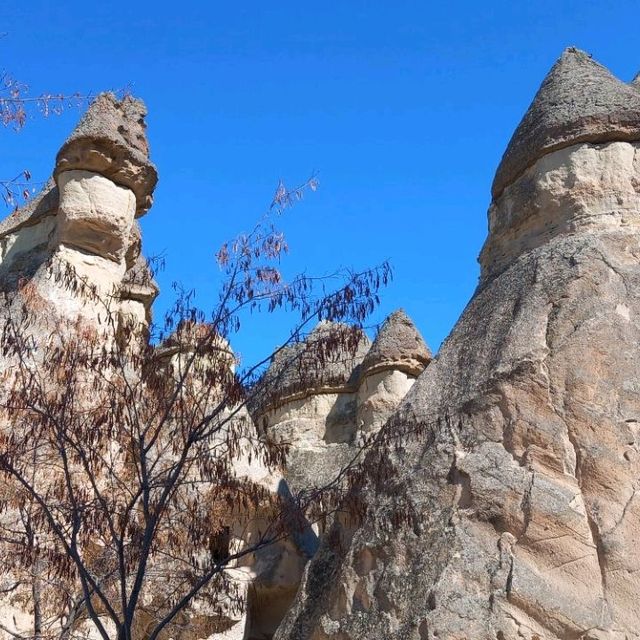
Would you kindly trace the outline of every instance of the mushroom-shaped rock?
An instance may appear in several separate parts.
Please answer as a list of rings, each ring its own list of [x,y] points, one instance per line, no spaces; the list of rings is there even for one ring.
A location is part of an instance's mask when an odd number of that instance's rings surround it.
[[[396,409],[415,381],[432,359],[431,352],[411,320],[403,310],[397,310],[385,320],[371,348],[363,360],[357,399],[357,422],[358,430],[363,433],[370,433],[379,429]]]
[[[357,383],[360,365],[371,344],[365,334],[358,328],[339,323],[320,322],[302,342],[291,344],[276,353],[269,368],[256,388],[256,400],[251,407],[261,413],[290,399],[318,392],[354,391]]]
[[[575,48],[567,48],[556,62],[543,82],[528,110],[511,139],[496,173],[492,189],[494,200],[528,167],[545,154],[580,142],[599,143],[614,141],[640,141],[640,91],[618,79],[586,53]]]
[[[396,369],[416,377],[422,372],[432,359],[432,355],[428,347],[412,321],[403,309],[399,309],[388,316],[379,331],[371,348],[364,358],[361,368],[361,375],[366,376],[387,369]]]
[[[275,442],[288,442],[291,446],[287,462],[286,478],[292,491],[314,487],[332,481],[353,456],[349,447],[355,436],[356,428],[356,400],[359,378],[359,366],[371,343],[359,328],[338,323],[321,322],[302,342],[289,345],[276,353],[268,370],[251,393],[250,409],[259,428]]]
[[[54,175],[57,180],[61,173],[76,170],[88,171],[100,174],[108,178],[118,185],[126,187],[135,193],[136,200],[136,212],[139,217],[148,210],[152,202],[152,193],[157,181],[156,167],[149,161],[149,149],[144,118],[147,112],[143,102],[130,96],[125,96],[121,101],[112,93],[104,93],[99,95],[89,108],[77,126],[58,153]]]

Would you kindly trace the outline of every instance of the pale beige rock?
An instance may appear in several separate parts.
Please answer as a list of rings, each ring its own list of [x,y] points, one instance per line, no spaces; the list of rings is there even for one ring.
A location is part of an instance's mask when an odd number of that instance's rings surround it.
[[[565,50],[546,76],[525,115],[513,135],[497,170],[492,189],[494,199],[529,166],[545,154],[580,142],[599,143],[614,141],[640,141],[640,95],[629,85],[614,76],[588,54],[572,46]]]
[[[371,347],[365,356],[361,366],[361,377],[391,369],[404,372],[414,377],[419,376],[432,359],[431,352],[413,323],[404,311],[401,309],[394,312],[387,317],[381,327]]]
[[[435,360],[407,317],[393,313],[371,346],[366,340],[353,354],[335,353],[323,369],[303,356],[292,370],[285,365],[301,353],[299,344],[281,352],[263,381],[275,387],[252,412],[266,437],[292,444],[291,456],[282,476],[241,455],[234,470],[287,499],[298,490],[321,484],[350,462],[366,434],[379,433],[379,446],[369,453],[367,481],[362,498],[370,510],[356,529],[339,516],[329,530],[315,529],[323,541],[313,560],[304,567],[318,540],[310,529],[252,556],[231,571],[248,603],[248,615],[223,612],[223,627],[211,627],[215,614],[197,601],[189,612],[193,637],[294,640],[640,640],[640,554],[636,548],[640,527],[640,388],[636,369],[640,354],[640,147],[635,84],[623,84],[581,52],[569,49],[554,68],[512,142],[499,172],[489,215],[489,235],[480,257],[482,272],[479,288]],[[148,207],[155,169],[149,164],[140,104],[104,99],[61,152],[56,172],[60,190],[50,184],[34,202],[0,225],[0,283],[11,292],[26,274],[59,316],[97,318],[95,306],[54,286],[45,276],[45,267],[69,265],[115,304],[123,316],[146,324],[157,289],[140,251],[139,229],[133,219]],[[241,549],[267,524],[258,516],[250,523],[230,522],[232,544]],[[0,612],[25,625],[24,608],[4,600]],[[100,135],[98,122],[114,123],[113,117],[125,117],[125,124]]]
[[[396,369],[388,369],[365,376],[359,386],[357,397],[357,424],[361,433],[370,433],[382,427],[389,417],[396,409],[415,381],[415,377]]]
[[[554,237],[597,228],[612,228],[617,225],[636,227],[640,224],[636,214],[640,207],[640,143],[612,142],[599,145],[579,144],[545,155],[504,191],[489,209],[489,234],[479,258],[482,269],[481,279],[485,280],[500,272],[523,253],[544,244]]]
[[[65,332],[88,327],[97,331],[110,313],[116,318],[133,318],[147,326],[150,320],[150,305],[158,290],[152,280],[138,277],[146,265],[140,257],[139,227],[134,222],[134,214],[142,212],[144,203],[149,204],[156,171],[146,158],[146,141],[138,136],[134,145],[129,134],[134,130],[144,133],[143,121],[132,127],[114,118],[111,123],[115,129],[121,128],[124,142],[114,141],[120,151],[108,159],[106,176],[100,172],[100,166],[72,166],[74,143],[59,158],[56,174],[57,185],[51,179],[33,200],[0,223],[0,290],[3,294],[0,318],[20,318],[25,301],[37,308],[39,312],[25,329],[27,335],[39,343],[55,343]],[[6,628],[0,631],[0,638],[11,637],[12,631],[29,637],[33,630],[33,617],[30,585],[26,582],[14,589],[8,588],[0,594],[0,623]],[[95,126],[100,120],[91,116],[92,126],[76,132],[86,158],[97,158],[105,149],[100,132]],[[74,637],[98,638],[96,631],[87,623],[74,630]],[[11,366],[11,357],[5,353],[0,363],[4,371]],[[92,155],[90,134],[95,134],[94,142],[101,152]],[[126,178],[134,174],[146,179],[132,182],[129,189]],[[6,587],[12,587],[16,578],[5,572]],[[4,525],[12,514],[3,510]],[[127,167],[118,166],[119,159],[128,162]],[[137,145],[137,152],[124,148]],[[132,174],[133,161],[139,162]],[[54,634],[60,629],[50,628]]]
[[[293,491],[319,486],[329,482],[338,475],[343,467],[351,462],[362,444],[363,437],[378,430],[403,399],[415,379],[431,359],[431,354],[419,333],[404,311],[400,310],[390,315],[384,322],[373,344],[363,336],[354,353],[340,352],[333,354],[324,367],[317,368],[317,357],[313,353],[300,356],[305,345],[294,345],[282,351],[274,361],[258,387],[257,397],[263,401],[252,410],[255,421],[274,441],[290,443],[291,447],[285,477]],[[325,335],[325,331],[344,330],[343,326],[320,323],[306,340],[313,341]]]
[[[55,242],[118,262],[123,261],[130,242],[130,238],[135,212],[136,203],[134,193],[129,189],[118,185],[107,178],[92,172],[75,170],[62,172],[58,175],[59,205],[56,237]]]
[[[49,243],[55,229],[58,203],[58,191],[53,180],[49,180],[40,193],[23,206],[0,222],[0,291],[7,292],[15,290],[19,280],[33,275],[49,256]]]
[[[430,351],[414,324],[404,311],[400,309],[389,315],[383,323],[370,349],[364,357],[360,370],[360,377],[357,395],[357,424],[360,435],[375,433],[396,409],[415,381],[432,359]]]
[[[149,160],[149,146],[146,134],[146,108],[143,102],[127,95],[121,101],[112,93],[102,93],[93,101],[77,126],[58,153],[56,160],[55,177],[64,171],[85,170],[101,174],[118,184],[131,189],[137,198],[136,215],[143,215],[152,205],[152,194],[157,181],[157,173],[155,167]]]

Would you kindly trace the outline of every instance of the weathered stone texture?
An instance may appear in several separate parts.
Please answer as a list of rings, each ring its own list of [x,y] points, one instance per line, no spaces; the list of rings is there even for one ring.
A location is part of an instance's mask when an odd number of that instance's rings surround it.
[[[640,532],[640,387],[637,374],[640,345],[640,101],[637,80],[625,85],[580,50],[568,49],[553,67],[508,146],[497,174],[489,214],[489,235],[480,255],[481,277],[478,289],[435,359],[408,317],[401,310],[388,317],[372,344],[363,336],[348,349],[328,350],[319,357],[315,345],[337,330],[337,345],[351,329],[322,323],[301,343],[280,350],[258,387],[251,413],[265,437],[292,445],[284,475],[270,474],[254,461],[238,459],[235,470],[283,497],[333,480],[369,436],[377,433],[377,445],[369,452],[360,500],[368,509],[358,526],[341,514],[328,529],[308,527],[288,541],[255,555],[233,575],[245,585],[250,614],[224,617],[226,628],[213,630],[211,613],[202,609],[193,619],[193,637],[310,640],[640,640],[640,556],[636,541]],[[157,176],[148,156],[141,102],[101,95],[58,155],[55,177],[35,200],[0,224],[0,289],[12,299],[22,279],[29,278],[55,314],[42,320],[55,323],[55,315],[98,321],[99,314],[80,294],[65,292],[47,277],[47,269],[68,266],[112,299],[121,315],[148,325],[157,288],[141,251],[140,229],[134,218],[148,209]],[[158,349],[158,362],[176,357],[175,338]],[[22,625],[23,609],[4,602],[0,611]],[[231,529],[235,544],[245,544],[252,531]],[[253,533],[265,524],[255,518]]]
[[[287,465],[286,478],[293,491],[322,485],[333,480],[353,459],[364,436],[378,430],[397,407],[419,375],[431,360],[430,351],[408,316],[401,310],[393,313],[384,322],[372,344],[364,334],[355,336],[358,343],[350,348],[331,349],[321,358],[314,344],[323,344],[333,332],[337,343],[341,344],[353,333],[349,327],[320,323],[303,342],[291,345],[278,353],[258,386],[258,403],[252,412],[256,421],[273,441],[292,443]]]
[[[54,176],[36,198],[0,223],[0,291],[4,295],[0,318],[17,317],[27,294],[37,300],[39,313],[27,330],[37,343],[89,326],[92,331],[105,327],[105,339],[119,339],[131,321],[138,323],[140,341],[146,340],[153,302],[159,292],[149,265],[141,252],[141,230],[136,218],[148,209],[157,174],[148,157],[144,104],[129,97],[119,101],[109,93],[97,98],[58,154]],[[372,345],[363,333],[347,326],[322,323],[301,343],[280,351],[261,383],[257,411],[270,438],[294,442],[286,478],[243,454],[234,459],[234,472],[289,502],[293,491],[332,481],[357,451],[357,434],[380,426],[398,404],[430,357],[427,347],[404,314],[395,314],[378,336],[370,370],[362,375],[360,364]],[[305,565],[318,547],[318,535],[309,525],[282,542],[257,551],[227,573],[230,580],[237,583],[247,611],[237,611],[223,602],[218,612],[201,599],[196,599],[185,614],[186,640],[209,637],[230,640],[271,638],[297,592]],[[207,325],[187,323],[154,351],[157,370],[169,373],[181,358],[188,358],[196,339],[210,330]],[[30,634],[34,623],[27,586],[0,596],[0,620],[8,622],[0,634]],[[229,524],[229,544],[236,549],[252,543],[270,525],[267,514],[253,514],[249,522],[240,517]],[[231,372],[236,361],[229,345],[221,341],[220,347]],[[143,637],[149,621],[141,612],[135,631]],[[97,636],[88,621],[73,631],[91,637]],[[236,415],[254,435],[251,417],[243,409]],[[158,585],[157,597],[163,597],[164,585]],[[115,333],[111,332],[111,319],[116,321]],[[12,366],[6,357],[0,367]],[[358,400],[368,410],[359,412]]]
[[[584,84],[591,94],[564,112],[561,98],[542,120],[529,114],[506,155],[508,184],[500,184],[489,213],[490,233],[481,256],[482,276],[479,288],[437,356],[418,379],[381,432],[389,443],[370,453],[364,502],[370,506],[363,522],[354,532],[336,523],[307,570],[295,603],[276,636],[277,640],[465,640],[629,640],[640,638],[640,556],[635,543],[640,527],[640,443],[639,439],[640,387],[635,370],[640,351],[638,323],[640,308],[640,172],[638,144],[631,141],[640,119],[625,120],[635,102],[619,99],[618,82],[582,53],[566,52],[540,91],[544,97],[560,77],[574,88]],[[594,71],[602,85],[590,91]]]
[[[362,375],[370,375],[385,369],[391,369],[400,370],[414,376],[419,376],[432,359],[431,352],[413,323],[403,310],[398,310],[393,313],[385,320],[374,342],[364,358],[362,364]]]
[[[615,140],[624,141],[640,141],[640,95],[634,88],[618,79],[589,55],[575,48],[568,48],[554,65],[542,84],[526,114],[511,138],[496,174],[493,185],[493,196],[498,197],[523,171],[546,153],[580,142],[602,143]]]
[[[137,215],[141,215],[149,209],[152,203],[152,193],[157,181],[157,173],[154,165],[150,162],[145,119],[147,111],[143,102],[128,95],[119,101],[113,93],[102,93],[92,103],[78,125],[58,153],[56,161],[55,176],[65,171],[82,170],[98,173],[133,191],[137,200]]]

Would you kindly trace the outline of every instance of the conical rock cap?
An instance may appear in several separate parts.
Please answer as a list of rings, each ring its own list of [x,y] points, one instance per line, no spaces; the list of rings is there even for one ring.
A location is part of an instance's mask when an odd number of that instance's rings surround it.
[[[634,87],[619,80],[586,53],[575,48],[567,48],[553,66],[543,82],[527,112],[514,133],[504,154],[493,183],[492,193],[495,199],[529,166],[549,152],[581,142],[601,143],[613,141],[627,141],[640,140],[640,93]]]
[[[254,389],[253,398],[249,403],[251,411],[258,413],[279,405],[293,397],[304,396],[317,392],[355,391],[359,377],[360,366],[365,355],[370,350],[371,342],[359,328],[337,322],[321,321],[302,342],[293,343],[280,350],[275,354],[269,367]]]
[[[137,215],[141,215],[152,205],[152,193],[157,181],[157,170],[149,159],[149,148],[147,139],[145,118],[147,111],[143,102],[130,96],[125,96],[121,101],[112,93],[101,93],[91,104],[77,126],[58,152],[54,174],[56,178],[62,171],[77,170],[85,170],[99,173],[119,184],[133,190],[137,200]]]
[[[432,355],[427,345],[412,321],[403,309],[399,309],[388,316],[379,331],[370,349],[363,360],[361,369],[364,376],[386,369],[396,369],[417,377],[431,361]]]

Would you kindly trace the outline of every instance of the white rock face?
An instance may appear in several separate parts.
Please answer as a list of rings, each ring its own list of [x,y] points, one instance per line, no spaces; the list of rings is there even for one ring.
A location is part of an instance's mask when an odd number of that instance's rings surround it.
[[[359,387],[357,397],[357,422],[359,430],[364,433],[370,433],[382,427],[389,417],[396,409],[415,382],[415,378],[402,371],[391,369],[374,373],[364,377]]]
[[[340,325],[319,324],[302,343],[290,347],[279,354],[261,382],[265,406],[257,407],[254,414],[257,423],[272,440],[291,445],[285,477],[293,490],[320,486],[333,480],[343,468],[351,463],[362,445],[363,438],[378,431],[408,392],[416,378],[430,362],[432,354],[405,311],[397,310],[390,315],[381,326],[373,343],[364,336],[353,353],[346,351],[317,372],[313,361],[305,347],[325,331],[340,333]],[[300,370],[313,373],[297,385]]]
[[[50,258],[35,276],[34,280],[42,297],[50,302],[57,311],[69,318],[80,316],[90,319],[99,320],[106,317],[105,304],[115,309],[117,304],[127,316],[143,323],[147,323],[147,312],[144,305],[134,300],[115,301],[127,267],[125,257],[133,239],[132,230],[137,202],[132,191],[98,174],[86,171],[75,170],[62,172],[58,176],[59,203],[56,217],[44,219],[55,221],[55,229],[50,234],[49,250]],[[70,266],[78,280],[93,288],[101,301],[90,300],[69,287],[64,278],[51,277],[51,273],[64,273]],[[18,232],[23,236],[29,227]],[[37,226],[44,227],[44,221]]]
[[[147,325],[149,321],[149,316],[147,307],[143,303],[136,300],[122,300],[119,305],[119,312],[123,318],[125,318],[130,322],[141,325]]]
[[[510,186],[506,188],[501,196],[489,209],[489,237],[480,255],[483,280],[500,272],[521,254],[544,244],[554,237],[597,228],[612,228],[616,226],[640,227],[636,213],[640,208],[640,143],[613,142],[599,145],[577,144],[543,156]]]
[[[55,243],[75,248],[120,263],[123,259],[128,246],[136,209],[136,201],[134,193],[130,189],[118,185],[102,175],[87,171],[75,170],[62,172],[58,176],[58,184],[60,196],[57,230]]]

